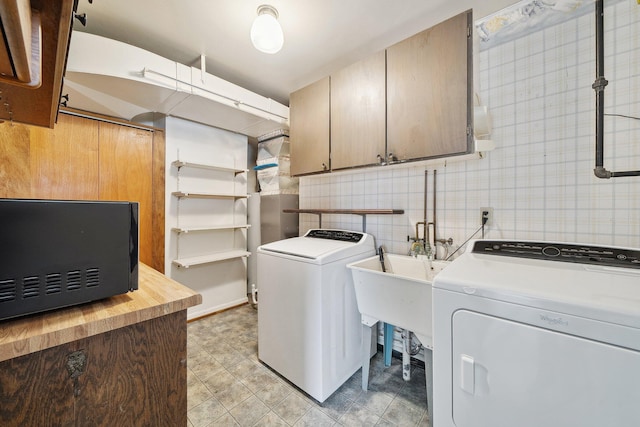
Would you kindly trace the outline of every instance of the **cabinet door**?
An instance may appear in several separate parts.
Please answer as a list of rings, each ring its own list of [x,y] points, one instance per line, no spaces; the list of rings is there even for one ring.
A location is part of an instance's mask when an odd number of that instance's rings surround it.
[[[387,53],[387,150],[400,160],[406,160],[445,156],[470,152],[472,148],[471,130],[472,92],[472,71],[470,29],[472,22],[471,11],[467,11],[388,48]]]
[[[326,171],[330,170],[329,153],[330,148],[329,129],[330,108],[329,99],[330,81],[328,76],[291,94],[290,99],[290,129],[291,175],[295,176]]]
[[[186,310],[177,312],[68,343],[16,358],[0,362],[0,425],[5,427],[40,426],[95,426],[99,425],[118,426],[175,426],[184,425],[187,413],[186,322]]]
[[[2,95],[3,107],[0,111],[0,119],[52,128],[56,120],[57,116],[63,78],[68,50],[68,41],[70,37],[75,0],[59,0],[57,1],[30,1],[31,6],[37,13],[40,23],[41,43],[35,42],[31,49],[38,49],[42,55],[39,67],[40,78],[33,80],[41,82],[38,87],[32,87],[16,84],[18,79],[8,79],[0,77],[0,91]],[[3,0],[2,4],[5,8],[11,5],[11,1]],[[0,36],[0,41],[5,42],[4,37]],[[8,29],[3,26],[3,33]]]
[[[378,162],[377,155],[385,157],[385,52],[383,51],[341,70],[331,76],[331,166],[333,170],[374,164]]]

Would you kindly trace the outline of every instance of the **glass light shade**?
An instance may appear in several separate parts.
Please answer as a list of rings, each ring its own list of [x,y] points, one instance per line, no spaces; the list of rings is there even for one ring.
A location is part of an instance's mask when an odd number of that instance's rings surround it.
[[[255,48],[265,53],[273,54],[278,52],[282,48],[284,40],[282,29],[276,17],[277,12],[270,8],[261,8],[257,11],[259,13],[254,22],[251,29],[251,39]]]

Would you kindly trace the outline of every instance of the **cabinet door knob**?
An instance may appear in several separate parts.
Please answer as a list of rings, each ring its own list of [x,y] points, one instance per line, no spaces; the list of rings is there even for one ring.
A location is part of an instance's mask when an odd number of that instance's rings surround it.
[[[322,163],[322,167],[324,171],[328,170],[327,165],[324,163]]]

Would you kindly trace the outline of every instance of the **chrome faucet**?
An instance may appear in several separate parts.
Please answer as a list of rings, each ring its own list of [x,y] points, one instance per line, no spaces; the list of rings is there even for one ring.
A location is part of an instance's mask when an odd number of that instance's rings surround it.
[[[416,257],[419,255],[426,255],[427,251],[424,244],[423,245],[422,239],[418,239],[418,240],[412,243],[410,248],[409,255]]]
[[[429,225],[434,225],[430,222],[421,221],[416,223],[415,232],[415,237],[408,240],[413,240],[409,251],[409,255],[416,257],[419,255],[426,255],[430,258],[432,258],[433,254],[431,246],[429,240],[429,236],[428,229]],[[423,224],[423,235],[421,239],[419,236],[419,226]]]

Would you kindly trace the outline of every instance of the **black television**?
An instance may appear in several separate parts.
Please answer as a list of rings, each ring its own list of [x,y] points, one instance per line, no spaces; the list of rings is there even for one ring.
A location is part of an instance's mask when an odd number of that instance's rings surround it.
[[[6,319],[89,302],[138,289],[139,236],[138,203],[97,201],[29,199],[0,199],[0,321]]]

